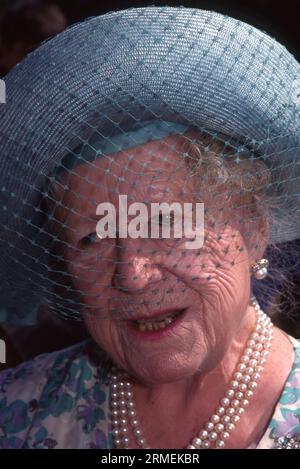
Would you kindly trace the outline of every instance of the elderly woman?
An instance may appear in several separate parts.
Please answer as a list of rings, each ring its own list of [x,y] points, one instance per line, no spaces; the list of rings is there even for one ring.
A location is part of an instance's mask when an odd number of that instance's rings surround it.
[[[253,295],[253,282],[263,280],[268,272],[268,260],[263,257],[267,246],[299,237],[299,81],[300,66],[285,49],[263,33],[245,24],[219,14],[192,9],[151,7],[124,11],[96,17],[68,29],[32,53],[7,76],[8,101],[1,120],[2,155],[1,276],[1,308],[9,317],[30,315],[41,303],[47,304],[57,316],[82,320],[92,338],[78,345],[39,357],[0,374],[0,444],[2,448],[245,448],[298,447],[299,431],[300,346],[296,340],[273,326]]]

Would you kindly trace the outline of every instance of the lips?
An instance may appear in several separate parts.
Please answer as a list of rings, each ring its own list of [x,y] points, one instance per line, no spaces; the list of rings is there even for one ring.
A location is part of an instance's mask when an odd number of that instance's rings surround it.
[[[171,330],[178,322],[183,315],[186,309],[175,309],[158,314],[154,315],[150,317],[148,316],[141,319],[129,320],[127,322],[131,330],[135,331],[140,334],[144,337],[153,336],[159,336]]]
[[[148,321],[152,321],[161,320],[171,315],[176,314],[182,312],[184,308],[173,308],[171,309],[167,309],[153,312],[143,316],[130,317],[128,320],[133,321],[141,321],[143,322]]]
[[[149,319],[145,320],[141,320],[133,321],[133,322],[137,329],[138,329],[143,332],[144,331],[157,331],[161,329],[164,329],[170,324],[181,314],[182,310],[178,311],[173,311],[173,312],[166,315],[161,316],[157,316],[154,318]]]

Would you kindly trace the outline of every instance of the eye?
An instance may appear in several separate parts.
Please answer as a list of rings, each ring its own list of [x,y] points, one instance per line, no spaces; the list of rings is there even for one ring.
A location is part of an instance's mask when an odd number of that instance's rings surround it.
[[[94,244],[101,239],[98,237],[96,232],[93,232],[81,239],[81,243],[85,246],[89,246]]]
[[[160,226],[165,225],[172,225],[174,221],[174,214],[172,211],[171,214],[164,214],[160,212],[159,214],[158,223]]]
[[[150,223],[150,229],[154,228],[155,226],[158,227],[159,231],[157,234],[161,240],[170,240],[170,238],[174,237],[172,236],[175,220],[174,211],[169,211],[171,212],[167,213],[160,212],[156,214],[151,218]],[[167,232],[165,233],[164,229],[165,230],[166,228]]]

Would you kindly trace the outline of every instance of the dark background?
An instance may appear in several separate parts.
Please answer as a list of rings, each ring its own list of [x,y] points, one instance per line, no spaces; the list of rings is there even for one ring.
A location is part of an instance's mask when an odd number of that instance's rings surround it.
[[[217,11],[245,21],[267,32],[286,46],[300,60],[300,2],[289,0],[278,1],[274,0],[183,0],[148,1],[138,0],[110,0],[106,1],[100,0],[53,0],[53,3],[57,3],[62,9],[66,15],[70,24],[79,21],[86,17],[97,15],[110,11],[124,9],[131,7],[140,7],[150,5],[165,5],[176,6],[181,5]],[[0,0],[0,12],[5,6],[14,3],[14,0]]]
[[[300,59],[300,2],[289,0],[278,1],[274,0],[183,0],[148,1],[138,0],[124,0],[120,1],[112,0],[105,1],[101,0],[54,0],[54,3],[58,3],[66,15],[70,23],[80,21],[85,17],[97,15],[110,11],[124,9],[131,7],[140,7],[150,5],[165,5],[176,6],[181,5],[217,11],[245,21],[265,31],[287,46],[290,51]],[[12,4],[15,0],[0,0],[0,10],[7,5]]]
[[[114,1],[112,0],[104,2],[99,0],[82,1],[84,0],[65,0],[56,2],[64,7],[66,13],[72,22],[80,20],[82,15],[87,16],[104,13],[111,10],[150,5],[165,5],[176,6],[180,5],[217,11],[242,20],[251,24],[267,32],[281,42],[286,45],[289,50],[300,59],[300,2],[288,0],[279,1],[273,0],[224,0],[220,1],[210,0],[184,0],[150,1],[132,0]]]

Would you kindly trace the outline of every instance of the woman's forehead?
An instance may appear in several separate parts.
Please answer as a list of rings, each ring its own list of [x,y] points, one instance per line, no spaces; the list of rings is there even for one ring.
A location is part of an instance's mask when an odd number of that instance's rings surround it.
[[[156,141],[151,141],[136,147],[122,151],[101,156],[94,161],[78,165],[68,173],[65,174],[65,178],[72,189],[90,191],[92,190],[91,186],[101,189],[110,189],[121,185],[131,187],[136,182],[137,178],[146,182],[155,181],[160,179],[164,179],[166,183],[170,180],[174,181],[174,178],[183,182],[187,176],[188,170],[184,161],[182,147],[182,137],[177,135],[172,135],[162,140]]]
[[[63,211],[63,219],[67,212],[69,217],[92,216],[95,212],[98,204],[104,202],[111,202],[118,205],[119,201],[119,195],[128,195],[128,202],[142,202],[147,204],[151,202],[190,202],[193,197],[193,192],[189,169],[183,157],[182,144],[182,138],[173,135],[159,141],[152,141],[128,150],[100,157],[93,162],[79,165],[63,175],[63,181],[69,189],[57,194],[56,198],[63,200],[63,204],[56,208]],[[72,209],[73,215],[68,212]]]

